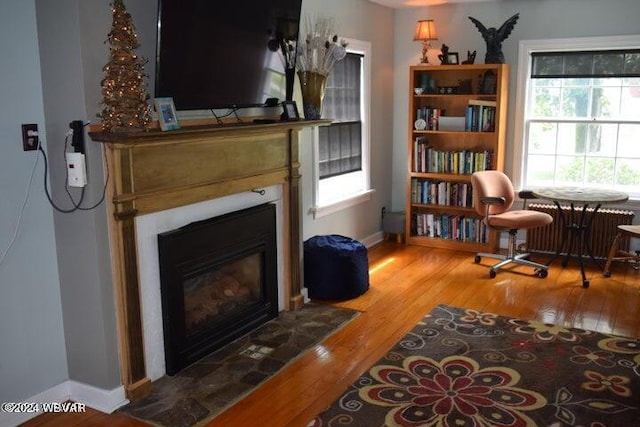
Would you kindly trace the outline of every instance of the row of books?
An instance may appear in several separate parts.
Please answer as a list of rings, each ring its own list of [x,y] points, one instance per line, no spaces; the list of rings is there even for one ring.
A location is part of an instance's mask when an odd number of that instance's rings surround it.
[[[431,147],[424,136],[419,136],[414,140],[413,167],[414,172],[469,174],[478,171],[492,169],[493,151],[488,150],[478,151],[465,150],[459,151],[441,151]]]
[[[469,100],[468,104],[465,111],[465,131],[478,132],[491,132],[495,131],[496,101],[484,100]]]
[[[420,130],[439,130],[439,121],[442,114],[442,110],[438,108],[428,107],[421,107],[416,110],[416,119],[423,119],[426,123],[425,129],[417,129]]]
[[[487,243],[488,233],[487,227],[483,222],[481,218],[475,218],[456,215],[443,215],[428,213],[417,213],[412,216],[412,234],[416,236],[421,236],[446,239],[474,243]]]
[[[417,204],[431,204],[462,207],[473,207],[473,195],[471,183],[461,182],[436,181],[423,179],[411,178],[411,202]]]

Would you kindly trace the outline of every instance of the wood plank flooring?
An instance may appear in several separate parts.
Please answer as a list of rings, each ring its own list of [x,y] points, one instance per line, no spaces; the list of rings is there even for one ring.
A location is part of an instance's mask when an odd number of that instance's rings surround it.
[[[209,423],[207,427],[230,426],[305,426],[315,415],[323,410],[427,313],[438,303],[492,312],[509,316],[573,326],[626,336],[640,338],[640,272],[627,265],[614,264],[612,277],[604,279],[595,267],[589,267],[587,276],[591,283],[588,289],[582,288],[580,273],[576,263],[570,262],[564,269],[558,261],[552,267],[546,280],[533,276],[530,268],[517,267],[511,272],[501,271],[494,280],[489,278],[487,266],[496,260],[487,259],[475,265],[474,254],[384,242],[369,250],[370,274],[370,290],[362,296],[336,305],[358,310],[363,313],[341,330],[290,364],[285,369]],[[29,426],[93,426],[139,427],[145,424],[119,414],[107,415],[90,409],[86,414],[43,415],[25,424]]]

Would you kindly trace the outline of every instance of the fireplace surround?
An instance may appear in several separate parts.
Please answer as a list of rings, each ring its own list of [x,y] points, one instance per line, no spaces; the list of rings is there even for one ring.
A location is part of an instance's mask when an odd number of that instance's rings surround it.
[[[274,185],[282,185],[283,227],[283,283],[287,310],[302,307],[301,280],[300,179],[298,153],[298,132],[306,127],[330,124],[328,120],[264,123],[262,124],[216,125],[201,121],[184,121],[182,129],[162,133],[157,130],[115,133],[102,132],[99,125],[91,126],[89,134],[92,139],[103,144],[105,149],[105,168],[110,178],[107,186],[112,267],[114,283],[122,381],[128,398],[135,400],[148,394],[151,386],[146,370],[145,363],[139,282],[135,220],[137,216],[162,211]]]

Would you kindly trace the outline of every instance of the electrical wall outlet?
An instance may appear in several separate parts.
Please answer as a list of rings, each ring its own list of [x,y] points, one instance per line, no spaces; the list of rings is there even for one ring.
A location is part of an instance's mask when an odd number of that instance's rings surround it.
[[[23,151],[30,151],[38,149],[39,141],[38,124],[22,124]]]

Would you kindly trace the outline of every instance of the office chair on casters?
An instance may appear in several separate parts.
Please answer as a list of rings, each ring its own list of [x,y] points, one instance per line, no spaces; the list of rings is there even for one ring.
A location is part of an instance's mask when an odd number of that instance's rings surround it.
[[[542,279],[548,276],[548,266],[528,260],[529,253],[517,253],[516,242],[516,237],[518,230],[538,227],[550,224],[554,219],[547,213],[531,210],[509,210],[512,206],[516,196],[513,186],[509,178],[502,171],[488,170],[472,173],[471,180],[473,188],[475,211],[484,217],[483,221],[489,228],[499,231],[509,231],[508,251],[507,255],[488,253],[478,253],[475,258],[475,262],[479,263],[483,257],[495,258],[501,260],[490,267],[489,274],[491,278],[495,277],[498,269],[512,263],[533,267],[536,275]],[[526,198],[532,198],[529,193]]]

